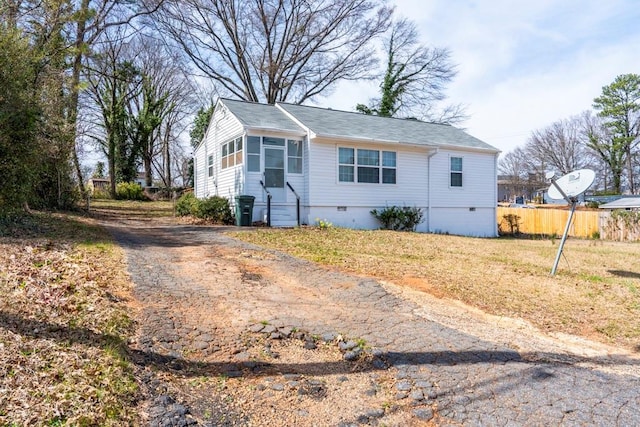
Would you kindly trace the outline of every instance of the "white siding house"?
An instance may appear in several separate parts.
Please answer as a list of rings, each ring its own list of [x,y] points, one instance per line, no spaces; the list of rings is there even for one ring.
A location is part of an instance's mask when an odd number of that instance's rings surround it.
[[[423,209],[425,219],[417,231],[479,236],[496,236],[497,149],[452,126],[409,120],[364,115],[359,113],[288,104],[271,105],[219,99],[206,134],[195,151],[195,195],[199,198],[217,195],[229,198],[233,205],[235,195],[255,195],[253,220],[266,220],[268,191],[271,196],[271,221],[273,226],[289,226],[297,224],[296,195],[300,198],[300,223],[315,224],[319,219],[326,220],[337,226],[366,229],[378,228],[379,224],[369,211],[390,206],[414,206]]]

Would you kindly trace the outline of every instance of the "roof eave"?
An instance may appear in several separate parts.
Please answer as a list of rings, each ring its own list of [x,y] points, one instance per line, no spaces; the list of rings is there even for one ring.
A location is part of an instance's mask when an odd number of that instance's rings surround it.
[[[377,143],[393,145],[403,145],[419,147],[432,148],[436,148],[439,146],[436,144],[426,144],[406,142],[395,140],[387,140],[365,137],[350,136],[331,134],[315,134],[314,139],[340,140],[344,141],[353,142]]]
[[[291,135],[303,137],[307,136],[307,133],[303,130],[290,130],[278,128],[270,127],[265,127],[245,126],[245,132],[268,132],[285,133]]]
[[[501,153],[501,150],[494,148],[488,148],[468,146],[463,145],[441,144],[437,144],[437,146],[443,149],[461,150],[466,151],[470,151],[484,153],[498,154]]]

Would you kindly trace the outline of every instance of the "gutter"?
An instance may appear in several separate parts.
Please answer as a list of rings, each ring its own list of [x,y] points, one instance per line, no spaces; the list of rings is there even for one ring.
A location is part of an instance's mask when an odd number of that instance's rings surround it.
[[[395,140],[386,140],[374,138],[367,137],[347,136],[342,135],[322,134],[315,134],[313,139],[324,139],[328,140],[327,143],[335,143],[338,141],[352,142],[369,143],[379,144],[398,145],[411,146],[423,148],[436,148],[437,150],[437,145],[414,143],[406,142]],[[324,141],[315,141],[321,143]]]

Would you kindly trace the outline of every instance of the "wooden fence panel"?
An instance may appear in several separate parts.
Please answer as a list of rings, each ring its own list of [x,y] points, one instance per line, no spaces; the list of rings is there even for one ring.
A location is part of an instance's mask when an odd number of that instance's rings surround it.
[[[511,214],[519,217],[518,225],[520,233],[531,234],[556,235],[560,236],[563,234],[570,211],[550,208],[538,209],[515,208],[497,207],[497,220],[501,232],[509,233],[511,231],[508,223],[504,217]],[[593,237],[595,233],[600,233],[600,216],[607,213],[596,211],[576,211],[569,232],[569,236],[578,237]]]
[[[640,213],[632,211],[626,211],[616,214],[617,213],[606,212],[606,215],[602,215],[600,219],[600,236],[602,239],[623,241],[640,241]]]

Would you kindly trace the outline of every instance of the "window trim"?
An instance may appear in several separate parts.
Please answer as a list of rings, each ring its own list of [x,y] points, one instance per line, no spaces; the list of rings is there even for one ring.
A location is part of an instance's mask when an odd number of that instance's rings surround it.
[[[449,155],[449,188],[464,188],[464,157],[462,156]],[[453,170],[452,159],[460,159],[460,170]],[[454,174],[461,176],[460,177],[460,185],[453,185],[453,178]]]
[[[247,135],[245,141],[247,157],[247,170],[246,168],[247,173],[262,173],[262,136],[258,135]],[[256,153],[249,150],[250,138],[257,138],[257,145],[258,149]],[[250,169],[251,164],[250,159],[255,159],[253,158],[257,158],[257,170]]]
[[[287,166],[286,170],[287,174],[291,174],[300,175],[304,173],[304,145],[302,140],[288,139],[288,137],[286,141],[287,161]],[[290,142],[294,143],[298,143],[300,150],[299,149],[300,156],[295,156],[291,155],[289,148],[289,144]],[[300,167],[300,172],[291,171],[289,166],[292,159],[296,159],[297,163],[299,160]]]
[[[207,168],[208,174],[206,175],[210,178],[214,176],[214,158],[213,154],[209,154],[207,158]]]
[[[361,184],[384,185],[386,186],[397,185],[397,175],[398,165],[397,167],[398,152],[381,148],[377,149],[351,146],[345,146],[337,145],[337,184]],[[358,179],[358,168],[378,169],[378,182],[363,182]],[[377,165],[361,164],[358,161],[359,150],[373,151],[378,153]],[[353,154],[353,163],[342,163],[340,157],[340,149],[352,150]],[[341,167],[351,167],[353,180],[342,180],[340,173]],[[393,174],[394,182],[384,182],[384,170],[394,170]],[[394,161],[394,165],[385,165],[385,153],[393,153]]]
[[[244,146],[243,141],[244,137],[240,136],[229,140],[225,143],[221,145],[220,154],[221,152],[221,169],[225,169],[244,164],[243,163],[243,153]]]

